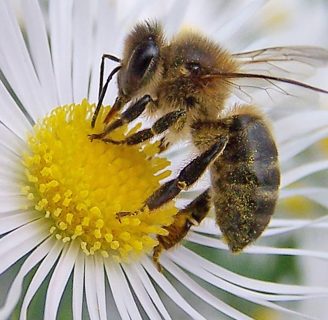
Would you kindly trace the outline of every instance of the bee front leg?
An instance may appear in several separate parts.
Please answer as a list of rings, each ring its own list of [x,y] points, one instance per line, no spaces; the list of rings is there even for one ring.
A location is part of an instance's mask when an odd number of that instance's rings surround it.
[[[150,102],[155,103],[153,99],[152,99],[150,95],[145,95],[130,106],[129,107],[126,111],[121,114],[120,118],[114,121],[105,127],[104,131],[98,134],[93,134],[89,135],[90,140],[98,139],[103,140],[109,133],[118,128],[133,121],[143,113],[146,107]]]
[[[103,90],[104,70],[105,64],[105,59],[108,59],[113,61],[116,62],[120,63],[121,61],[120,59],[110,54],[103,54],[101,59],[100,72],[99,85],[98,96],[98,100],[100,100],[100,97]]]
[[[167,130],[180,119],[186,115],[185,110],[177,110],[179,111],[174,111],[166,114],[156,121],[151,128],[141,130],[124,139],[119,141],[108,138],[103,138],[102,141],[109,143],[118,144],[135,145],[148,140],[152,138],[156,135],[160,134]]]

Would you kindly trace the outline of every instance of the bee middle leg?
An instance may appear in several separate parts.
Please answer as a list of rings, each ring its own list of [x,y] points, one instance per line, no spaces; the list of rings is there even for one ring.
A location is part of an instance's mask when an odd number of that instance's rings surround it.
[[[198,180],[202,175],[210,164],[221,154],[224,149],[226,145],[228,140],[225,136],[217,140],[213,145],[197,157],[190,162],[186,167],[181,170],[179,174],[176,178],[169,181],[164,184],[159,188],[146,200],[145,205],[151,210],[157,209],[177,196],[181,191],[186,190]]]
[[[160,187],[146,200],[144,205],[142,209],[148,207],[151,211],[158,208],[167,203],[176,197],[181,191],[186,190],[192,185],[200,178],[207,168],[223,151],[228,141],[228,137],[222,137],[217,139],[217,140],[214,144],[201,154],[190,162],[184,169],[182,169],[177,177],[167,182]],[[117,218],[119,219],[125,216],[130,216],[137,215],[139,211],[134,212],[121,212],[117,213]]]

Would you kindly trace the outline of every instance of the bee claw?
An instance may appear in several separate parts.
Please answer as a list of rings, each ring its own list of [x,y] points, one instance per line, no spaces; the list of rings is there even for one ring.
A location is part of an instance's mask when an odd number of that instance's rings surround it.
[[[100,140],[106,143],[116,144],[117,145],[122,144],[122,142],[120,141],[113,140],[109,138],[105,138],[105,134],[101,133],[99,134],[89,134],[88,136],[91,142],[94,140]]]
[[[199,222],[195,219],[192,217],[188,217],[188,220],[191,225],[195,226],[199,226]]]
[[[117,145],[124,144],[124,141],[119,141],[113,140],[109,138],[104,138],[100,140],[104,141],[102,142],[109,143]]]
[[[121,218],[128,216],[134,216],[138,213],[134,212],[127,212],[124,211],[116,213],[116,217],[121,223]]]
[[[101,140],[105,137],[104,136],[101,132],[100,134],[89,134],[88,137],[92,143],[93,140]]]

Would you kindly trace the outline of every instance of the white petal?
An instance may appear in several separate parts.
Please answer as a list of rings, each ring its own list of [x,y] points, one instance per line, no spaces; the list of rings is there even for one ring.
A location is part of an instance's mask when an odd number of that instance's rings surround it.
[[[120,266],[115,262],[105,259],[105,264],[106,272],[108,280],[113,296],[113,297],[122,320],[126,320],[135,319],[141,320],[141,317],[134,300],[129,287],[126,281],[126,279],[122,271]]]
[[[232,39],[233,35],[240,30],[245,27],[245,26],[250,19],[254,19],[254,15],[260,8],[264,6],[264,4],[268,2],[267,0],[255,0],[251,1],[245,1],[241,4],[240,2],[235,4],[237,6],[236,10],[229,10],[231,15],[230,17],[227,13],[224,17],[224,20],[221,26],[216,28],[210,32],[217,36],[220,42],[224,42],[228,44]]]
[[[168,279],[155,268],[152,262],[148,259],[143,259],[142,264],[151,277],[162,289],[169,298],[194,319],[205,320],[205,318],[200,314],[190,305],[188,303],[180,294],[168,280]]]
[[[89,256],[85,258],[85,287],[87,306],[89,314],[91,320],[95,320],[100,319],[98,307],[97,296],[97,290],[95,280],[94,278],[95,274],[95,265],[94,256]]]
[[[319,218],[311,220],[289,219],[271,219],[271,221],[268,228],[263,232],[262,237],[270,236],[293,231],[303,228],[307,227],[322,228],[328,228],[328,223],[325,223],[326,220],[328,220],[328,216],[324,216]],[[192,241],[193,237],[193,234],[201,233],[213,235],[217,237],[220,237],[222,233],[213,218],[205,218],[201,225],[196,227],[193,227],[187,239]],[[325,195],[328,194],[326,190]]]
[[[44,280],[55,264],[59,256],[62,251],[64,245],[63,242],[51,238],[53,241],[53,246],[48,254],[42,262],[38,268],[31,281],[26,292],[21,308],[20,313],[20,320],[27,320],[27,309],[33,297]]]
[[[326,188],[294,188],[290,190],[282,190],[281,194],[281,198],[286,198],[296,196],[303,196],[314,202],[315,202],[327,208],[328,208],[328,189]]]
[[[79,247],[77,243],[73,242],[71,244],[67,245],[64,251],[57,264],[50,280],[47,292],[44,313],[44,319],[51,320],[51,319],[55,320],[57,313],[60,301],[62,296],[68,280],[72,272],[77,256],[79,252]]]
[[[199,285],[188,276],[182,269],[178,267],[170,261],[164,254],[161,258],[161,265],[166,269],[180,282],[189,289],[192,293],[196,295],[205,302],[209,304],[226,315],[235,319],[246,319],[250,320],[251,318],[235,309],[230,306],[209,293],[210,292]]]
[[[165,9],[162,11],[166,12],[166,9],[170,1],[165,2],[162,7],[158,7],[158,1],[152,1],[152,3],[146,0],[141,0],[137,1],[129,2],[127,1],[123,2],[123,1],[119,2],[119,6],[117,7],[116,14],[119,18],[117,29],[120,26],[126,27],[122,35],[126,35],[131,29],[137,21],[143,21],[148,18],[153,19],[153,14],[159,13],[163,12],[159,9]]]
[[[10,148],[9,148],[1,143],[0,146],[0,153],[3,159],[1,159],[5,165],[5,163],[12,166],[12,170],[18,171],[21,173],[25,172],[24,171],[21,164],[21,159],[22,155],[21,154],[17,154],[17,150],[15,150],[15,151]]]
[[[75,265],[74,266],[73,287],[72,292],[72,301],[73,319],[76,320],[81,320],[82,318],[82,305],[83,301],[84,281],[84,259],[85,255],[83,254],[78,254]]]
[[[305,112],[294,113],[290,116],[284,118],[274,123],[274,130],[275,136],[277,140],[280,144],[287,141],[295,138],[299,136],[303,136],[307,134],[312,131],[322,128],[327,127],[328,123],[328,111],[316,110],[313,110]]]
[[[328,223],[326,222],[320,223],[322,218],[322,221],[326,221],[328,218],[328,216],[324,216],[324,217],[313,220],[303,219],[273,219],[270,224],[270,226],[275,227],[287,227],[296,225],[300,225],[301,226],[306,225],[309,223],[313,224],[311,226],[311,227],[316,228],[326,228],[328,227]]]
[[[57,91],[50,51],[44,18],[38,1],[34,0],[25,0],[21,2],[23,18],[26,26],[26,34],[28,39],[30,51],[40,84],[45,97],[44,112],[48,111],[59,104],[57,95]]]
[[[10,1],[0,1],[0,8],[0,67],[14,91],[29,113],[30,113],[35,120],[43,115],[43,106],[45,102],[43,94],[26,46],[15,15],[12,10]]]
[[[307,188],[300,188],[284,189],[280,191],[280,196],[278,196],[282,199],[284,199],[297,196],[309,196],[317,194],[323,196],[321,197],[326,197],[328,192],[328,189],[326,188],[314,187],[311,187]]]
[[[275,294],[305,295],[319,295],[324,294],[327,289],[323,287],[313,287],[294,285],[287,285],[271,282],[263,281],[246,277],[233,272],[228,270],[201,257],[185,247],[181,247],[178,252],[174,252],[172,256],[174,260],[178,256],[181,260],[186,256],[196,261],[198,260],[202,267],[208,271],[216,276],[221,278],[231,283],[242,286],[242,287],[261,292],[265,292]]]
[[[14,172],[14,174],[21,178],[22,177],[24,176],[24,170],[22,165],[21,164],[21,155],[17,155],[16,153],[4,146],[0,144],[0,155],[1,153],[0,162],[0,168],[3,169]]]
[[[328,259],[328,253],[326,252],[320,251],[285,248],[262,247],[260,246],[253,245],[248,247],[243,251],[244,253],[261,254],[285,255],[314,257],[321,259]],[[191,233],[187,240],[189,241],[210,247],[224,250],[228,250],[228,247],[221,240],[208,237],[200,235],[201,234]]]
[[[27,200],[26,196],[14,196],[6,197],[0,196],[0,216],[4,216],[2,215],[9,211],[17,211],[21,210],[21,208],[29,207],[30,203],[31,202]]]
[[[49,253],[53,245],[53,239],[48,238],[48,239],[38,246],[28,257],[24,262],[15,278],[7,295],[5,304],[0,311],[0,319],[7,319],[20,299],[23,287],[23,281],[25,277],[31,270],[37,264]]]
[[[6,164],[6,159],[2,159],[4,160],[0,161],[0,165],[2,165],[0,168],[0,179],[6,180],[9,181],[13,181],[17,183],[17,182],[22,181],[23,175],[22,173],[15,169],[14,170],[10,170],[13,168],[9,165],[11,163],[7,161],[7,163]],[[18,167],[17,167],[17,169],[22,169]]]
[[[102,320],[107,320],[106,301],[105,283],[104,266],[103,258],[101,256],[97,255],[95,257],[95,277],[96,287],[98,306],[100,318]]]
[[[17,197],[21,196],[20,186],[18,182],[12,181],[12,180],[8,178],[0,177],[0,195],[1,197],[6,196],[4,197],[13,196]],[[1,212],[0,214],[1,216]]]
[[[194,232],[191,232],[188,236],[187,240],[191,242],[192,242],[204,245],[210,247],[214,247],[218,249],[227,250],[228,250],[228,248],[226,244],[220,239],[216,239],[211,237],[204,236]]]
[[[280,157],[280,161],[283,162],[290,160],[293,157],[312,145],[318,141],[328,136],[328,128],[324,128],[324,129],[317,131],[309,133],[303,137],[301,138],[296,139],[296,138],[286,143],[281,146],[279,151]]]
[[[297,230],[306,228],[309,229],[327,229],[328,227],[328,215],[319,218],[311,220],[289,219],[285,219],[281,220],[273,219],[270,224],[268,229],[263,233],[263,236],[268,236],[277,235],[285,233],[289,233]]]
[[[89,83],[92,53],[94,49],[93,36],[93,29],[95,5],[96,1],[83,1],[77,2],[75,1],[73,12],[73,75],[72,73],[73,81],[73,87],[74,101],[79,102],[88,97],[88,89]]]
[[[49,236],[49,226],[48,222],[43,219],[39,219],[36,221],[34,221],[17,229],[6,235],[0,239],[0,274],[17,261],[23,256],[30,251],[36,246],[42,242],[45,238]]]
[[[154,306],[153,302],[152,301],[149,296],[149,293],[147,292],[138,276],[134,271],[132,266],[128,265],[124,265],[122,266],[133,289],[141,305],[150,319],[158,320],[162,319],[160,315]]]
[[[1,127],[7,127],[9,131],[13,134],[17,135],[17,137],[23,140],[26,138],[26,134],[31,128],[31,124],[26,117],[19,108],[15,102],[9,94],[4,86],[0,80],[0,101],[1,109],[0,115]],[[0,53],[0,60],[1,58],[1,51]]]
[[[175,0],[171,5],[169,9],[165,11],[165,16],[163,19],[163,24],[165,27],[165,32],[168,36],[172,36],[173,35],[179,30],[186,13],[188,8],[188,5],[190,5],[190,0]]]
[[[314,173],[319,172],[328,168],[328,161],[317,161],[319,162],[315,162],[299,166],[299,167],[289,170],[288,172],[282,173],[281,182],[281,188],[283,188],[305,177]]]
[[[35,220],[39,219],[43,216],[42,215],[35,212],[27,211],[21,211],[21,212],[11,215],[5,216],[1,216],[0,214],[0,235],[7,233],[13,230],[31,222]]]
[[[160,312],[164,319],[169,320],[171,320],[171,318],[163,304],[162,300],[159,296],[153,284],[150,280],[149,276],[145,271],[143,267],[138,263],[134,263],[136,264],[131,265],[131,267],[136,275],[138,275],[139,278],[148,294],[152,300],[156,307]]]
[[[213,275],[213,274],[202,269],[202,265],[196,256],[192,258],[188,255],[179,254],[179,248],[174,253],[170,252],[167,253],[169,257],[179,265],[188,271],[207,282],[230,293],[248,300],[250,301],[254,301],[258,299],[262,300],[280,301],[297,300],[303,298],[296,295],[276,295],[258,292],[247,289],[242,287],[240,283],[236,285],[222,279]]]
[[[9,129],[9,127],[4,124],[5,123],[0,122],[0,134],[2,138],[0,143],[9,150],[16,154],[17,156],[21,156],[21,155],[26,149],[26,145],[24,140],[20,138],[17,134]],[[7,107],[11,108],[10,115],[11,116],[7,118],[13,118],[15,117],[14,113],[14,109],[18,111],[18,107],[12,102],[14,104],[10,105],[7,105]],[[1,92],[3,88],[1,82],[0,84],[0,100],[1,108],[6,102],[1,101]],[[8,113],[1,109],[1,110],[1,115]],[[23,118],[27,121],[25,116],[20,113]],[[25,129],[27,130],[31,129],[30,128],[30,124],[28,124],[28,128]],[[16,127],[15,130],[19,131],[20,129]],[[18,124],[17,118],[16,120],[16,124]],[[9,96],[8,94],[8,98],[11,99]]]
[[[265,247],[253,245],[253,246],[248,248],[244,251],[245,253],[258,254],[264,254],[279,255],[298,256],[311,257],[324,260],[328,260],[328,253],[324,251],[310,250],[297,249],[287,248],[283,248]]]
[[[192,230],[196,232],[198,232],[215,235],[217,236],[222,234],[221,233],[220,230],[216,223],[214,219],[210,217],[206,217],[199,226],[196,226],[192,227]]]
[[[126,24],[123,23],[118,25],[118,13],[115,7],[119,4],[115,1],[106,1],[102,0],[97,2],[97,8],[95,13],[96,25],[94,37],[94,42],[92,46],[93,50],[90,84],[89,99],[92,102],[96,102],[98,99],[99,75],[101,57],[104,53],[117,54],[118,52],[118,46],[119,42],[118,39],[123,39],[120,35],[122,27]],[[104,104],[112,103],[117,90],[115,84],[112,83],[106,95],[104,100]],[[106,79],[109,74],[109,70],[113,67],[113,63],[107,62],[104,74]],[[109,32],[109,30],[114,30],[117,32]]]
[[[72,87],[72,77],[71,73],[72,67],[72,16],[73,0],[49,0],[49,7],[50,35],[52,57],[59,98],[59,101],[61,105],[72,103],[73,99],[72,94],[73,94]]]
[[[301,314],[289,309],[281,307],[269,301],[284,301],[301,300],[308,297],[289,295],[280,295],[264,294],[256,291],[248,290],[243,288],[224,281],[207,272],[202,269],[202,265],[193,259],[188,255],[184,255],[183,257],[168,253],[171,259],[188,271],[207,282],[230,293],[255,303],[284,312],[297,315],[301,315]],[[302,315],[303,317],[308,318],[307,316]]]

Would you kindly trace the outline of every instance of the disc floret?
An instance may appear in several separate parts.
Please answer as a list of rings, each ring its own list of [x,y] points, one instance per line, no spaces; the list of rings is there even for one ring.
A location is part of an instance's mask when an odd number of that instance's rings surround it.
[[[79,105],[68,105],[56,108],[49,115],[35,125],[33,132],[28,139],[28,152],[23,155],[23,163],[25,167],[25,182],[22,191],[27,197],[35,210],[44,214],[51,224],[49,231],[55,238],[63,242],[78,241],[83,252],[88,256],[99,252],[105,257],[111,256],[120,261],[149,251],[157,244],[156,235],[166,234],[164,227],[172,223],[176,210],[173,203],[151,213],[147,209],[135,216],[126,216],[118,220],[116,213],[122,211],[135,211],[142,207],[143,203],[159,186],[161,180],[170,174],[166,167],[170,164],[167,159],[156,156],[158,149],[158,143],[149,143],[137,146],[131,146],[107,144],[101,141],[90,141],[87,135],[91,133],[90,120],[94,107],[85,100]],[[128,133],[127,127],[122,127],[110,136],[114,139],[123,139]],[[101,131],[102,121],[107,109],[100,114],[99,120],[94,132]]]

